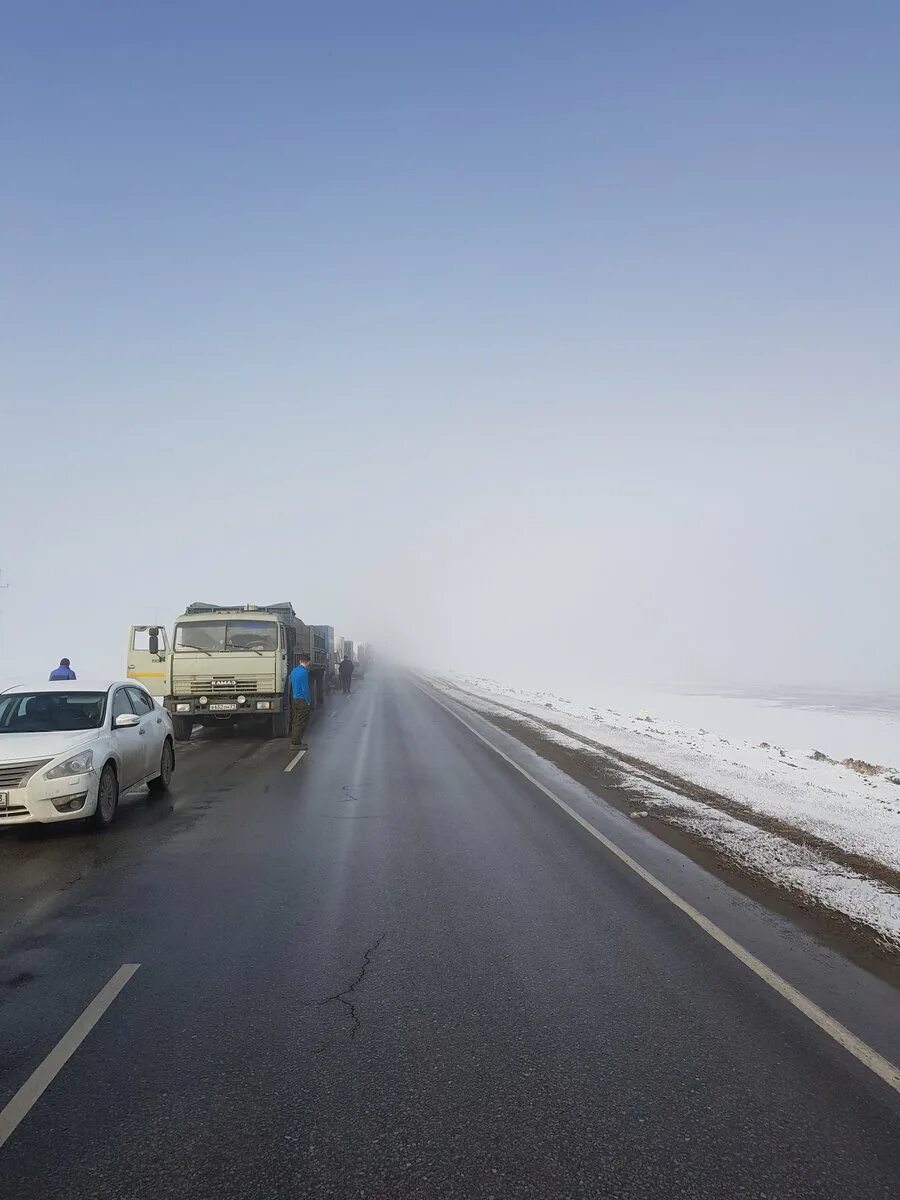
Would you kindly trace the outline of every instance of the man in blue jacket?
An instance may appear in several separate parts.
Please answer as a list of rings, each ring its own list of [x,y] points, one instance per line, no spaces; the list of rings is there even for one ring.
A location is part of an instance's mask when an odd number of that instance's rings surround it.
[[[49,681],[68,680],[76,680],[76,674],[71,668],[69,659],[65,657],[60,660],[60,665],[51,672],[49,676]]]
[[[310,657],[301,653],[299,665],[292,670],[289,677],[291,696],[291,744],[300,749],[308,748],[303,740],[311,709],[311,698],[309,682]]]

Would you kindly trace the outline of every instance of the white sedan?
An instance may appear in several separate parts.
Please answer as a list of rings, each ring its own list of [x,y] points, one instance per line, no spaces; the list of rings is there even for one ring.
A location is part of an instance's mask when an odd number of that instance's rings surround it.
[[[10,687],[0,693],[0,826],[88,819],[100,829],[114,821],[120,793],[145,783],[153,790],[167,789],[175,766],[174,733],[170,716],[141,685],[132,680],[100,683],[60,681]]]

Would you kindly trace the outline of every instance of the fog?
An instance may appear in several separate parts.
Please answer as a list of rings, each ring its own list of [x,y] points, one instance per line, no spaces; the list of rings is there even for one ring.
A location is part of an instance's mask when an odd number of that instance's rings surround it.
[[[80,469],[53,474],[34,491],[20,478],[21,496],[35,496],[26,524],[6,518],[7,589],[1,600],[4,655],[15,671],[42,674],[64,653],[85,673],[121,671],[128,624],[171,619],[191,600],[268,603],[290,598],[300,614],[421,666],[480,671],[512,683],[536,682],[584,691],[593,681],[810,683],[887,686],[896,681],[896,460],[834,419],[828,436],[784,423],[776,440],[760,430],[726,430],[702,409],[658,419],[599,400],[592,414],[560,394],[545,407],[540,383],[529,403],[520,392],[516,406],[461,404],[341,414],[346,440],[315,456],[300,444],[275,447],[257,407],[218,423],[210,400],[190,418],[178,416],[155,450],[150,426],[132,414],[101,454],[79,440],[75,423],[59,432],[60,445],[77,444]],[[112,452],[170,464],[143,481],[124,469],[107,478],[103,462]],[[311,410],[298,424],[324,439],[327,425]],[[37,421],[29,433],[35,456],[44,435]],[[269,413],[275,426],[291,417],[287,406]],[[203,431],[218,424],[216,444],[206,446]]]
[[[122,673],[128,624],[172,620],[190,601],[263,604],[290,599],[300,615],[406,662],[591,693],[605,681],[900,687],[900,403],[896,158],[882,150],[897,134],[897,105],[883,103],[896,27],[888,11],[835,48],[833,27],[809,36],[798,59],[772,58],[785,30],[760,25],[757,41],[698,44],[662,19],[654,41],[623,19],[610,26],[577,5],[554,25],[510,27],[466,7],[453,31],[408,14],[389,19],[390,47],[368,23],[248,38],[225,29],[211,46],[196,31],[113,29],[19,28],[4,89],[16,123],[6,213],[3,394],[4,502],[0,516],[0,677],[43,676],[65,654],[82,677]]]

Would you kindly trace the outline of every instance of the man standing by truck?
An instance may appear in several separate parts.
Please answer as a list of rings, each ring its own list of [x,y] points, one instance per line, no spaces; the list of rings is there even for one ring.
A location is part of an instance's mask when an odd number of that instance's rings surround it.
[[[354,664],[349,656],[345,655],[339,666],[339,673],[341,681],[343,694],[350,695],[352,677],[354,669]]]
[[[289,677],[291,697],[291,744],[299,749],[307,749],[303,739],[311,709],[311,699],[309,679],[310,656],[301,653],[299,665],[292,670]]]

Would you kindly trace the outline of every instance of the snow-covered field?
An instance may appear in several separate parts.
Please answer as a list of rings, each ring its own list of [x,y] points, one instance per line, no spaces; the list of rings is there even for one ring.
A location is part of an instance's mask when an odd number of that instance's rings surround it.
[[[438,687],[475,708],[510,716],[510,709],[545,737],[583,753],[603,755],[602,747],[630,756],[722,798],[692,795],[616,758],[614,765],[622,788],[633,796],[636,811],[657,815],[714,843],[728,858],[876,931],[881,938],[900,948],[900,894],[892,886],[900,870],[900,712],[878,712],[877,733],[855,738],[854,731],[867,723],[867,714],[809,709],[795,723],[781,706],[771,706],[772,718],[766,738],[765,705],[755,702],[751,736],[735,736],[735,716],[720,717],[730,704],[719,697],[687,697],[685,708],[706,719],[694,727],[659,716],[658,712],[577,703],[545,691],[528,691],[480,677],[458,676],[432,680]],[[892,757],[880,753],[875,774],[834,760],[838,754],[859,761],[874,749],[894,751]],[[784,732],[793,733],[795,741],[785,744]],[[547,721],[566,731],[547,729]],[[828,757],[812,759],[815,750]]]

